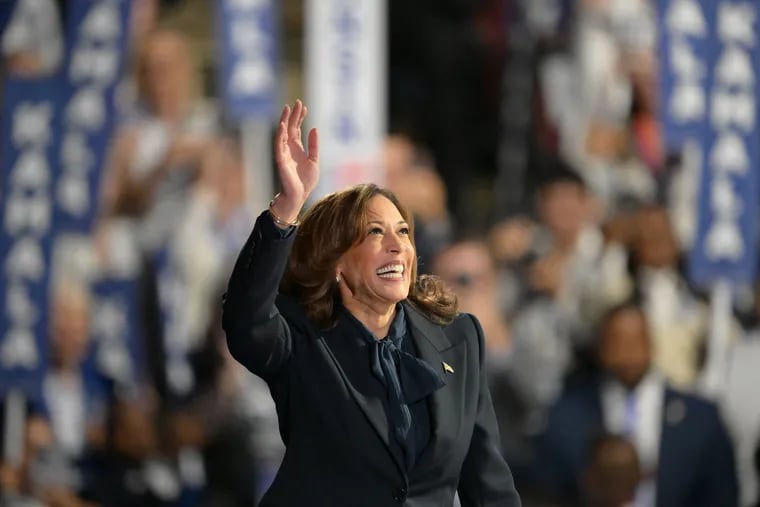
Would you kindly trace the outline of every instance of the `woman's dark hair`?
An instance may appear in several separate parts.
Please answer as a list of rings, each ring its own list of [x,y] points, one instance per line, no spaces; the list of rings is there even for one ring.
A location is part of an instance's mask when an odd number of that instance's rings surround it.
[[[413,245],[413,222],[411,214],[403,207],[393,193],[374,184],[361,184],[331,194],[318,201],[306,213],[298,229],[281,288],[284,293],[294,296],[305,306],[307,315],[322,328],[328,328],[334,323],[335,311],[335,302],[339,300],[338,286],[335,280],[335,269],[341,256],[352,247],[359,244],[367,234],[369,201],[376,196],[383,196],[393,203],[410,228],[410,239]],[[415,255],[411,271],[411,283],[408,300],[431,319],[439,323],[449,323],[457,313],[456,296],[446,288],[443,282],[435,276],[424,275],[417,278],[417,260]]]

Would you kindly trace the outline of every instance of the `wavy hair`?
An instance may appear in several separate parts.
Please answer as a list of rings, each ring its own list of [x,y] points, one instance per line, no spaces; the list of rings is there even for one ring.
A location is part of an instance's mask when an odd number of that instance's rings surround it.
[[[340,301],[338,286],[335,280],[335,268],[342,255],[362,241],[367,234],[369,201],[376,196],[384,196],[394,204],[410,227],[410,239],[414,247],[412,216],[400,203],[392,192],[373,184],[360,184],[328,195],[317,202],[306,212],[298,229],[281,287],[282,292],[298,299],[305,307],[307,315],[323,329],[334,325],[336,302]],[[415,255],[411,272],[411,283],[407,300],[434,322],[445,324],[452,321],[457,312],[457,298],[438,277],[427,275],[417,276],[417,259]]]

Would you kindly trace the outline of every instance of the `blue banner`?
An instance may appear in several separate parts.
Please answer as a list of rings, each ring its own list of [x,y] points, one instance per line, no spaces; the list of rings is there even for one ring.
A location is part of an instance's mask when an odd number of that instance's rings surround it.
[[[154,258],[155,263],[159,310],[162,326],[163,341],[165,356],[165,368],[167,387],[170,394],[179,398],[183,397],[191,393],[196,385],[195,373],[190,362],[189,356],[192,346],[188,321],[184,313],[188,307],[185,300],[186,296],[186,290],[185,283],[175,265],[170,251],[165,249],[157,253]]]
[[[692,279],[696,284],[706,285],[721,279],[739,283],[751,283],[754,279],[757,262],[758,214],[758,166],[759,161],[757,117],[757,99],[760,95],[757,72],[760,59],[758,48],[758,15],[760,11],[760,1],[703,0],[703,4],[715,10],[706,16],[710,44],[715,47],[707,53],[714,56],[708,63],[705,92],[707,111],[707,119],[701,140],[701,159],[698,221],[696,238],[689,257],[689,268]]]
[[[68,3],[66,36],[67,44],[67,58],[64,68],[65,90],[68,97],[63,119],[59,157],[61,165],[61,176],[56,188],[56,229],[81,233],[90,231],[97,212],[101,177],[116,119],[115,91],[124,67],[129,31],[130,2],[125,0],[93,1],[89,0],[75,0]]]
[[[2,222],[0,230],[0,358],[0,396],[11,388],[18,388],[37,400],[40,394],[42,374],[47,363],[48,282],[50,273],[51,250],[53,230],[53,192],[57,178],[54,153],[57,147],[56,136],[62,100],[60,79],[56,78],[30,80],[10,78],[4,83],[3,94],[0,157],[0,199]]]
[[[657,0],[659,44],[659,77],[661,122],[664,142],[669,151],[680,152],[684,145],[691,141],[699,142],[704,136],[709,107],[707,94],[712,64],[715,58],[716,46],[713,33],[716,10],[716,0]]]
[[[144,355],[138,293],[139,288],[137,279],[127,278],[119,278],[109,275],[99,278],[93,285],[92,290],[93,299],[92,322],[93,354],[90,359],[93,369],[103,376],[122,386],[135,386],[144,376],[145,372],[141,370],[140,365],[144,364]]]
[[[250,118],[272,119],[278,113],[278,99],[279,80],[278,63],[279,59],[277,2],[273,0],[216,0],[216,19],[217,59],[219,63],[218,81],[226,112],[231,117],[238,120]]]

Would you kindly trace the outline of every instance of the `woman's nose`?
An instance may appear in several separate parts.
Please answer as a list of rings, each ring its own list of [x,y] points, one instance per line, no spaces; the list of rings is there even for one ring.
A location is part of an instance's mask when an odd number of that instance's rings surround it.
[[[402,240],[399,235],[395,234],[391,234],[387,236],[387,245],[386,247],[389,252],[397,253],[402,251],[404,248],[404,244]]]

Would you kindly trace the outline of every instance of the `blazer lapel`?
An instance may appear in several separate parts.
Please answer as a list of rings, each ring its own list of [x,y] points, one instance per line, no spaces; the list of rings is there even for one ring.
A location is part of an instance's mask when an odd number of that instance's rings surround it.
[[[442,439],[453,440],[458,432],[461,421],[459,406],[461,396],[458,396],[465,371],[461,358],[457,358],[455,353],[459,352],[460,346],[452,350],[452,344],[441,327],[433,323],[409,304],[405,304],[406,315],[409,320],[411,334],[418,351],[418,355],[438,372],[446,385],[436,391],[430,396],[428,405],[431,418],[431,435],[430,440],[415,465],[414,469],[425,469],[425,463],[434,458],[436,451],[440,449],[439,443]],[[450,351],[449,355],[443,351]]]
[[[687,416],[687,403],[669,388],[665,388],[665,393],[663,403],[663,409],[657,473],[657,502],[675,497],[671,486],[676,482],[677,476],[684,473],[683,460],[678,460],[680,456],[689,455],[688,449],[692,446],[689,440],[691,436],[684,431],[683,423]]]
[[[366,349],[367,345],[354,331],[349,323],[341,317],[336,327],[322,335],[327,345],[326,349],[349,392],[392,457],[401,474],[406,474],[400,447],[390,442],[392,437],[384,407],[380,397],[382,392],[373,393],[378,387],[373,385],[374,380],[368,362],[360,358],[369,358],[369,353]]]

